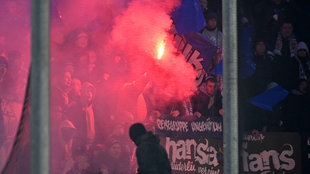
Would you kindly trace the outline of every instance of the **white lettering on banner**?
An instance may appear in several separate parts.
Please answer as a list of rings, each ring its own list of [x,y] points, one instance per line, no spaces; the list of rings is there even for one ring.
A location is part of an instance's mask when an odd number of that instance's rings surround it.
[[[196,78],[196,82],[197,86],[201,85],[204,78],[205,73],[206,74],[201,62],[203,62],[203,58],[198,58],[200,54],[200,52],[196,50],[195,49],[193,53],[188,60],[188,63],[191,63],[193,66],[197,74]]]
[[[258,132],[255,132],[251,134],[247,134],[243,136],[243,140],[246,141],[251,141],[249,142],[254,141],[261,141],[265,139],[265,136],[262,134]]]
[[[160,119],[157,119],[157,125],[158,129],[163,130],[171,131],[182,132],[188,132],[188,122],[182,121],[176,121]]]
[[[244,172],[248,172],[250,171],[255,172],[270,171],[272,166],[277,170],[284,170],[289,171],[294,169],[296,164],[294,160],[295,159],[289,158],[294,154],[294,150],[292,145],[288,144],[284,144],[283,147],[287,150],[283,150],[280,154],[275,150],[265,150],[263,151],[259,154],[250,154],[246,151],[248,146],[244,145],[245,149],[242,150],[243,170]]]
[[[204,121],[200,122],[193,122],[191,123],[191,127],[193,132],[203,132],[207,131],[216,132],[222,132],[223,128],[222,130],[222,123],[220,122],[207,121]]]
[[[211,169],[206,167],[198,167],[198,173],[201,174],[220,174],[220,169],[214,170],[212,167]]]
[[[183,52],[182,53],[187,60],[187,62],[193,65],[195,70],[196,70],[197,75],[196,78],[196,82],[197,86],[201,85],[202,82],[206,73],[201,62],[205,59],[202,57],[198,57],[200,56],[200,52],[197,50],[192,48],[192,47],[193,46],[180,36],[178,35],[176,35],[174,39],[175,41],[179,52]]]
[[[208,144],[208,140],[206,138],[206,144],[200,143],[198,144],[197,149],[197,157],[196,155],[195,160],[199,162],[202,165],[206,164],[211,165],[215,167],[219,165],[217,158],[217,152],[215,148],[211,146],[209,148]]]
[[[171,162],[176,162],[176,160],[189,160],[194,161],[192,160],[198,161],[200,165],[208,165],[213,166],[215,167],[219,165],[219,163],[217,157],[217,153],[216,149],[212,146],[209,146],[208,140],[206,139],[205,138],[205,143],[198,143],[193,139],[182,140],[174,141],[172,140],[168,137],[166,137],[166,150],[168,154],[168,157],[173,161]]]
[[[175,171],[180,171],[195,172],[196,170],[196,168],[192,161],[189,161],[185,162],[172,162],[171,165],[171,169]]]

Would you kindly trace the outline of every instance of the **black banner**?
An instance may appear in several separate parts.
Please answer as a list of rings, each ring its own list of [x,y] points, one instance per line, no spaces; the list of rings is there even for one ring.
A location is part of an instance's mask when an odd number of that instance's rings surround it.
[[[240,170],[240,173],[249,174],[276,174],[280,173],[293,174],[297,174],[301,173],[301,162],[300,139],[299,134],[295,133],[265,133],[253,132],[255,133],[245,134],[243,140],[241,151],[241,158],[242,162]]]
[[[160,135],[162,145],[166,148],[167,153],[171,163],[172,170],[174,174],[219,174],[223,173],[223,145],[222,136],[223,130],[222,119],[221,117],[215,118],[209,118],[204,121],[188,121],[165,119],[157,119],[156,131],[158,135]]]

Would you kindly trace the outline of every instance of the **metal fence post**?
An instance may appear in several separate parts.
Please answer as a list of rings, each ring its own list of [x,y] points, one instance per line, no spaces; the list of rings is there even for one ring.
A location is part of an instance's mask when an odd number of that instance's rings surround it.
[[[223,65],[224,69],[223,70],[224,74],[223,79],[223,95],[224,103],[223,101],[224,109],[224,140],[224,174],[239,174],[239,166],[238,135],[238,84],[238,73],[237,50],[237,0],[223,0],[223,5],[222,9],[223,13],[223,48],[224,52]]]
[[[31,153],[31,174],[48,174],[50,169],[49,168],[49,144],[50,140],[49,131],[50,124],[49,119],[49,79],[49,71],[50,67],[49,62],[49,28],[50,24],[49,22],[50,0],[31,0],[31,50],[32,54],[31,67],[31,81],[30,86],[31,90],[31,130],[30,134],[31,146],[30,145]]]

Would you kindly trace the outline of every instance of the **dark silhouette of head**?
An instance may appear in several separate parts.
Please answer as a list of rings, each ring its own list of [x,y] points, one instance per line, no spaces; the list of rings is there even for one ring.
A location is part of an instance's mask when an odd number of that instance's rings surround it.
[[[131,140],[137,145],[137,140],[147,132],[145,126],[141,123],[134,123],[134,124],[130,126],[129,131],[129,135]]]

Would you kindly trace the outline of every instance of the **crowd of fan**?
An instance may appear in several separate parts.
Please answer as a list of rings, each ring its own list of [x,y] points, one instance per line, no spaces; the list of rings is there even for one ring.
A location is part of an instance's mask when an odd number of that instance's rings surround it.
[[[130,68],[121,56],[111,57],[102,51],[99,38],[103,33],[110,32],[111,28],[102,25],[99,15],[95,20],[89,21],[82,26],[71,28],[66,28],[54,23],[51,29],[51,159],[52,173],[128,173],[128,169],[134,170],[134,163],[131,158],[134,146],[129,143],[127,132],[129,124],[135,121],[146,121],[152,125],[155,118],[165,114],[172,118],[184,115],[189,115],[199,119],[204,119],[210,115],[223,116],[221,89],[215,87],[218,82],[213,78],[205,78],[205,89],[199,92],[190,100],[192,106],[187,106],[188,102],[177,102],[168,106],[161,106],[154,109],[154,105],[161,103],[155,94],[162,94],[150,87],[147,73],[136,79],[130,78]],[[303,37],[302,22],[297,20],[297,15],[307,13],[301,9],[302,1],[295,2],[282,0],[245,0],[240,2],[239,18],[240,28],[245,28],[247,32],[251,31],[252,47],[251,54],[245,54],[253,72],[240,80],[240,110],[245,129],[255,129],[269,131],[309,131],[308,121],[310,100],[309,96],[310,58],[308,46],[309,38]],[[30,57],[29,37],[30,29],[28,20],[17,12],[21,10],[16,1],[6,1],[7,8],[2,12],[11,14],[5,20],[1,20],[1,26],[11,26],[0,32],[0,64],[5,65],[7,73],[3,80],[1,92],[2,99],[1,106],[5,102],[12,106],[15,102],[22,105],[24,88],[25,88]],[[202,8],[205,14],[207,27],[200,31],[206,37],[217,47],[221,47],[222,42],[221,23],[221,1],[215,0],[201,0]],[[279,85],[289,92],[288,96],[273,107],[272,111],[261,109],[248,103],[249,99],[275,86]],[[136,102],[143,92],[147,105],[147,116],[146,120],[137,117]],[[6,123],[12,123],[8,119],[6,110],[4,116]],[[7,135],[0,137],[0,147]],[[17,34],[8,31],[13,28],[18,30]],[[295,34],[295,26],[299,26],[298,33]],[[14,121],[17,126],[18,118]],[[26,28],[22,32],[19,28]]]
[[[309,131],[308,124],[310,111],[308,105],[310,104],[309,91],[310,69],[310,58],[308,45],[309,40],[306,29],[310,24],[301,18],[307,17],[307,7],[309,10],[309,3],[302,1],[268,0],[266,1],[240,1],[239,19],[240,35],[247,35],[243,33],[248,32],[251,40],[250,45],[252,50],[251,54],[244,53],[245,51],[241,49],[240,60],[251,62],[245,65],[253,71],[244,76],[240,81],[240,97],[246,107],[241,107],[242,115],[246,129],[255,129],[267,131],[285,131],[302,132]],[[249,100],[257,95],[261,94],[275,86],[279,86],[289,93],[284,99],[280,99],[272,106],[272,110],[264,109],[251,105],[247,105]],[[277,98],[275,94],[274,96],[268,96],[266,100]],[[246,45],[241,47],[246,50]],[[268,105],[267,102],[262,104]]]
[[[296,137],[300,138],[300,147],[302,154],[302,169],[303,173],[307,173],[308,156],[307,153],[308,149],[307,142],[309,140],[310,102],[310,60],[309,47],[310,41],[308,32],[310,24],[306,19],[309,18],[309,13],[310,5],[309,1],[298,0],[294,1],[288,0],[266,0],[262,1],[250,0],[251,1],[244,0],[239,2],[239,35],[245,38],[239,37],[242,42],[239,51],[239,59],[242,72],[239,85],[239,98],[240,124],[241,130],[257,130],[267,132],[295,132]],[[260,97],[253,106],[253,100],[258,99]],[[247,49],[252,51],[247,53]]]
[[[240,122],[241,130],[280,131],[302,132],[309,131],[308,124],[310,112],[308,106],[310,102],[309,94],[310,64],[310,58],[308,45],[310,41],[308,34],[310,23],[303,19],[309,17],[307,11],[310,7],[309,2],[300,0],[296,1],[282,0],[240,0],[238,3],[238,27],[239,43],[239,73],[240,81],[239,85],[240,117]],[[222,39],[221,27],[222,29],[221,16],[222,12],[221,1],[205,0],[200,0],[206,19],[206,23],[212,25],[212,20],[217,20],[217,27],[211,29],[207,26],[200,32],[211,41],[215,40],[215,45],[219,44],[221,47]],[[261,94],[278,85],[289,93],[284,99],[274,99],[280,96],[266,96],[265,101],[261,101],[261,105],[269,105],[268,100],[276,100],[277,102],[271,106],[272,110],[261,107],[255,106],[249,102],[256,96]]]

